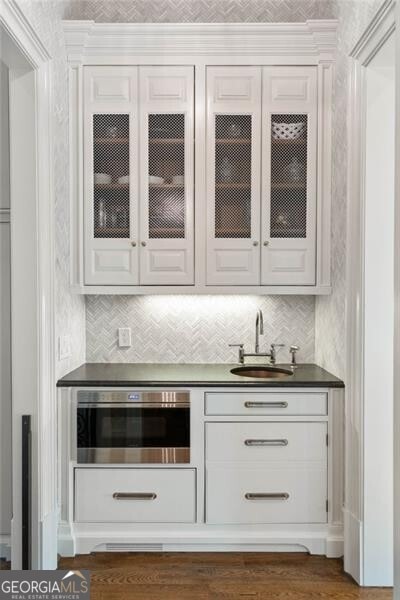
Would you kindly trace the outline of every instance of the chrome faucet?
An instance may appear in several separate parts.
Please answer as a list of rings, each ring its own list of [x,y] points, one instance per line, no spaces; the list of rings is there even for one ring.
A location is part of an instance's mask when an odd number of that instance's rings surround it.
[[[272,344],[270,352],[266,353],[260,353],[260,335],[264,335],[264,323],[262,309],[258,309],[256,317],[255,332],[255,353],[246,353],[244,350],[244,344],[229,344],[230,347],[239,347],[239,353],[238,360],[240,364],[244,364],[245,358],[248,357],[266,357],[270,359],[271,364],[275,364],[276,360],[276,348],[282,345],[278,344]]]
[[[259,336],[264,334],[264,325],[263,314],[261,309],[260,308],[257,312],[256,318],[255,331],[255,354],[259,354]]]

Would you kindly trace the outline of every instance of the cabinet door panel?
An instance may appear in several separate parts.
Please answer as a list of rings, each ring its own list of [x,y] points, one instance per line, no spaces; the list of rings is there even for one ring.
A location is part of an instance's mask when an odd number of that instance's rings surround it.
[[[260,250],[259,246],[260,176],[260,133],[261,73],[260,68],[246,67],[215,67],[207,69],[207,98],[208,102],[207,135],[207,285],[258,285],[259,281]]]
[[[194,156],[193,143],[193,67],[142,67],[140,71],[141,103],[141,235],[140,261],[141,269],[140,283],[146,285],[189,285],[194,283],[193,247],[194,243],[193,222],[193,162]]]
[[[87,67],[84,71],[84,162],[85,280],[86,284],[107,285],[138,284],[138,256],[137,245],[138,223],[137,188],[138,173],[137,156],[138,131],[137,124],[137,69],[130,67]]]
[[[263,71],[262,212],[262,250],[261,281],[263,285],[315,285],[316,224],[317,96],[317,75],[315,67],[265,67]]]

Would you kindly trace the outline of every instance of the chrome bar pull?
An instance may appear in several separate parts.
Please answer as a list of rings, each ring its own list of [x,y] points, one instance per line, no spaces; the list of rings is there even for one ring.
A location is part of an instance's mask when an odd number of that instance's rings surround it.
[[[286,439],[247,439],[244,441],[244,445],[253,447],[256,446],[287,446],[288,444],[288,440]]]
[[[262,500],[267,499],[284,500],[288,500],[289,498],[289,494],[287,493],[246,493],[244,497],[248,500]]]
[[[246,401],[243,405],[247,408],[287,408],[289,403],[285,402],[264,402]]]
[[[117,500],[154,500],[158,497],[156,493],[130,493],[116,492],[114,493],[113,494],[113,498]]]

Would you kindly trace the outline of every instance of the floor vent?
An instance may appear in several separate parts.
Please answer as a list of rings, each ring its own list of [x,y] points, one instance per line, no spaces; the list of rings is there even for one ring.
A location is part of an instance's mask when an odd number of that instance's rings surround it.
[[[145,543],[141,544],[127,543],[108,543],[105,545],[107,551],[114,552],[163,552],[163,544],[150,544]]]

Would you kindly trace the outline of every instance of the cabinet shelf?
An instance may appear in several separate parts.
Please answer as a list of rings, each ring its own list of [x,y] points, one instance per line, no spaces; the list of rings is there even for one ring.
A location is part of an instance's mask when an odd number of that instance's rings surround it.
[[[184,138],[149,138],[149,144],[170,145],[174,145],[183,144],[184,142]]]
[[[127,144],[129,143],[129,138],[125,137],[118,137],[114,138],[108,137],[96,137],[98,138],[94,138],[94,143],[97,144],[106,145]]]
[[[159,189],[163,190],[168,189],[173,189],[182,190],[184,189],[184,185],[180,184],[168,184],[165,183],[161,184],[149,184],[149,189]]]
[[[129,183],[123,184],[115,183],[111,183],[109,184],[94,184],[95,191],[96,190],[124,190],[122,189],[128,190],[129,188]]]
[[[104,228],[96,227],[94,228],[95,237],[110,238],[110,239],[115,238],[129,238],[129,228],[107,227]]]

